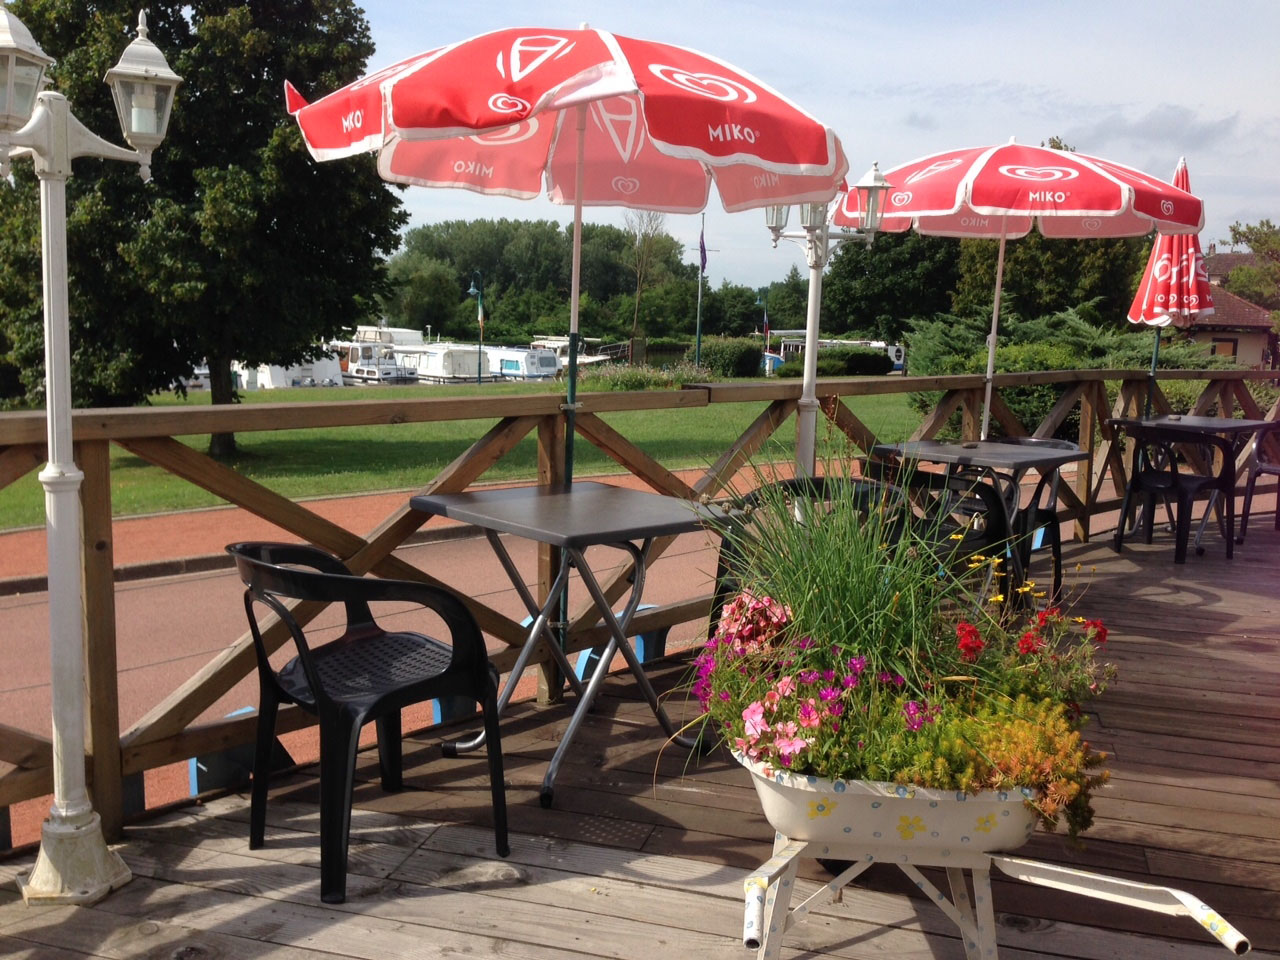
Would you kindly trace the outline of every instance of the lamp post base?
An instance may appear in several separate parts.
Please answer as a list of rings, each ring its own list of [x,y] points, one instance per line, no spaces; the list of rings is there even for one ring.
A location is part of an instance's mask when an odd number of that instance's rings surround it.
[[[19,873],[16,880],[26,904],[60,904],[87,905],[97,902],[132,879],[131,871],[119,856],[107,848],[102,832],[99,815],[95,811],[80,824],[57,822],[52,816],[43,823],[40,851],[35,865],[29,873]]]

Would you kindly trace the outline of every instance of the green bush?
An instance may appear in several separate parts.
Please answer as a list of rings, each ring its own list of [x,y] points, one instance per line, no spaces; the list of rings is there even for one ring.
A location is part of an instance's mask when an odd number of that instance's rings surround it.
[[[885,351],[863,347],[841,347],[821,350],[817,357],[817,373],[819,377],[835,377],[886,374],[892,370],[893,363]],[[783,377],[801,377],[803,373],[803,353],[776,368],[777,375]]]
[[[660,369],[645,365],[635,365],[602,363],[588,366],[579,375],[579,389],[584,392],[601,391],[625,391],[659,389],[678,389],[686,383],[709,382],[718,378],[705,368],[696,368],[690,363],[682,363]]]
[[[710,337],[703,340],[701,347],[701,360],[703,367],[722,377],[733,378],[757,376],[760,372],[762,356],[761,342],[748,338]],[[685,354],[685,361],[692,365],[694,349],[690,348]]]

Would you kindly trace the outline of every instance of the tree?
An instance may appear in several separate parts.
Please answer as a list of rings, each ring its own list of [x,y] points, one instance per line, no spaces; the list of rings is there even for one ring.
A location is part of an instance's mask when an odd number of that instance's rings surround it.
[[[853,242],[844,244],[832,259],[824,281],[823,294],[823,327],[833,333],[857,332],[890,342],[900,342],[915,319],[928,319],[936,314],[949,311],[958,276],[959,243],[950,238],[924,236],[912,231],[904,234],[878,234],[870,245]]]
[[[770,320],[770,327],[779,329],[797,329],[805,326],[808,301],[808,278],[801,276],[797,266],[793,264],[782,281],[770,284],[765,296]]]
[[[1246,244],[1254,255],[1256,263],[1238,267],[1231,271],[1224,283],[1224,288],[1243,299],[1274,311],[1280,311],[1280,229],[1268,219],[1264,219],[1255,224],[1234,223],[1230,229],[1232,244]]]
[[[201,357],[208,361],[214,403],[236,400],[230,362],[293,364],[324,353],[323,341],[337,336],[371,312],[375,295],[386,289],[381,260],[394,249],[405,215],[368,158],[318,165],[305,151],[296,125],[284,112],[280,93],[286,77],[305,93],[324,94],[359,76],[373,48],[364,14],[352,0],[282,0],[269,4],[238,5],[222,0],[193,0],[186,3],[160,2],[148,6],[149,34],[184,80],[174,105],[168,136],[153,160],[154,182],[144,186],[124,164],[80,164],[69,184],[68,238],[72,294],[73,375],[79,404],[134,403],[186,374]],[[124,46],[136,20],[136,5],[118,0],[15,0],[14,10],[57,63],[50,75],[88,127],[105,134],[118,127],[109,92],[100,79]],[[0,202],[0,229],[17,240],[1,247],[0,298],[10,307],[5,332],[29,402],[39,362],[32,352],[34,304],[11,276],[30,255],[15,247],[28,233],[29,204]],[[223,456],[235,451],[232,435],[211,438],[210,452]]]
[[[661,242],[664,237],[665,215],[659,211],[627,209],[624,213],[624,224],[631,241],[627,261],[635,278],[634,300],[630,340],[634,342],[639,334],[640,302],[645,287],[653,282],[653,276],[660,266]]]

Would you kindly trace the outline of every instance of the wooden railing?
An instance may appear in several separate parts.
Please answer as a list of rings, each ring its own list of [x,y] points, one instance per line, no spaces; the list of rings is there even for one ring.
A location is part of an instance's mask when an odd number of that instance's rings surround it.
[[[73,418],[77,461],[83,471],[83,579],[88,700],[88,768],[95,801],[108,837],[118,836],[124,818],[126,778],[151,768],[252,741],[255,716],[195,725],[195,719],[256,667],[250,637],[246,632],[123,731],[119,726],[110,460],[110,443],[342,557],[354,572],[436,583],[430,575],[395,556],[393,551],[429,519],[404,505],[393,511],[365,538],[349,531],[177,441],[178,435],[379,425],[455,420],[497,420],[493,426],[433,479],[423,491],[456,493],[472,485],[529,433],[537,435],[539,483],[562,479],[565,422],[560,395],[537,396],[348,401],[186,409],[101,409],[77,411]],[[701,385],[674,392],[579,394],[576,431],[658,492],[691,500],[717,496],[794,412],[801,394],[798,380]],[[1077,538],[1088,539],[1092,517],[1118,508],[1131,464],[1106,419],[1140,413],[1149,387],[1146,371],[1123,370],[997,374],[991,416],[1008,435],[1051,436],[1073,411],[1079,411],[1081,445],[1092,454],[1070,484],[1059,485],[1061,519],[1074,521]],[[608,424],[601,415],[618,411],[683,409],[713,404],[751,404],[761,407],[753,422],[692,485],[687,483]],[[858,415],[858,398],[879,394],[937,390],[942,396],[912,438],[934,437],[958,411],[964,438],[977,437],[983,390],[981,376],[823,380],[817,392],[828,423],[865,452],[878,440]],[[50,739],[0,724],[0,809],[52,791]],[[1262,412],[1244,385],[1273,375],[1254,371],[1160,371],[1160,381],[1189,380],[1205,382],[1191,412],[1278,419],[1277,406]],[[0,487],[14,482],[45,462],[45,420],[42,413],[0,414]],[[503,645],[493,658],[500,670],[510,669],[526,631],[519,623],[479,601],[467,601],[484,631]],[[1041,424],[1023,425],[1000,396],[1002,389],[1045,384],[1061,385],[1061,397]],[[704,594],[643,611],[632,622],[638,634],[707,617],[710,597]],[[591,604],[571,617],[566,639],[569,652],[599,645],[607,638]],[[549,546],[539,548],[539,599],[547,593],[556,559]],[[538,662],[541,697],[552,698],[558,692],[545,658]],[[281,712],[281,731],[306,726],[311,719],[297,710]],[[626,570],[605,585],[611,601],[626,593]],[[288,638],[277,622],[264,637],[274,649]],[[306,624],[322,607],[303,603],[294,615]],[[1157,386],[1151,399],[1154,412],[1169,411],[1168,400]],[[669,546],[669,540],[654,544],[655,558]]]

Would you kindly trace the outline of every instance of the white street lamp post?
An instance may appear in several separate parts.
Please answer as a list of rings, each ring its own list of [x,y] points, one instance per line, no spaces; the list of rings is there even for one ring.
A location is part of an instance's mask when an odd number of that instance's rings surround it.
[[[797,411],[796,463],[798,472],[811,478],[816,472],[816,436],[818,404],[816,396],[816,369],[823,273],[831,252],[841,243],[856,240],[870,245],[882,219],[882,199],[889,186],[878,170],[878,164],[874,164],[854,188],[859,194],[862,224],[858,230],[833,233],[829,227],[826,204],[810,203],[800,205],[802,233],[785,233],[790,208],[784,206],[766,207],[766,225],[772,233],[774,247],[781,238],[803,244],[810,273],[809,280],[802,392]]]
[[[51,657],[51,689],[54,801],[43,825],[39,855],[31,873],[17,876],[26,903],[93,903],[132,878],[128,867],[105,844],[98,815],[93,809],[85,783],[84,687],[85,673],[79,554],[81,534],[79,488],[83,477],[73,460],[66,238],[66,184],[74,157],[90,156],[139,163],[143,179],[148,181],[151,152],[164,138],[174,91],[181,79],[169,69],[160,51],[148,40],[144,13],[139,16],[138,37],[126,49],[119,63],[108,74],[124,134],[137,153],[96,137],[73,116],[65,96],[48,90],[26,100],[24,117],[13,84],[15,59],[26,71],[20,92],[39,90],[43,68],[52,62],[35,44],[26,28],[0,5],[0,65],[7,66],[8,94],[0,112],[0,155],[6,175],[9,157],[31,156],[40,185],[43,280],[48,463],[39,475],[46,499]],[[29,64],[36,63],[39,71],[32,83]]]

